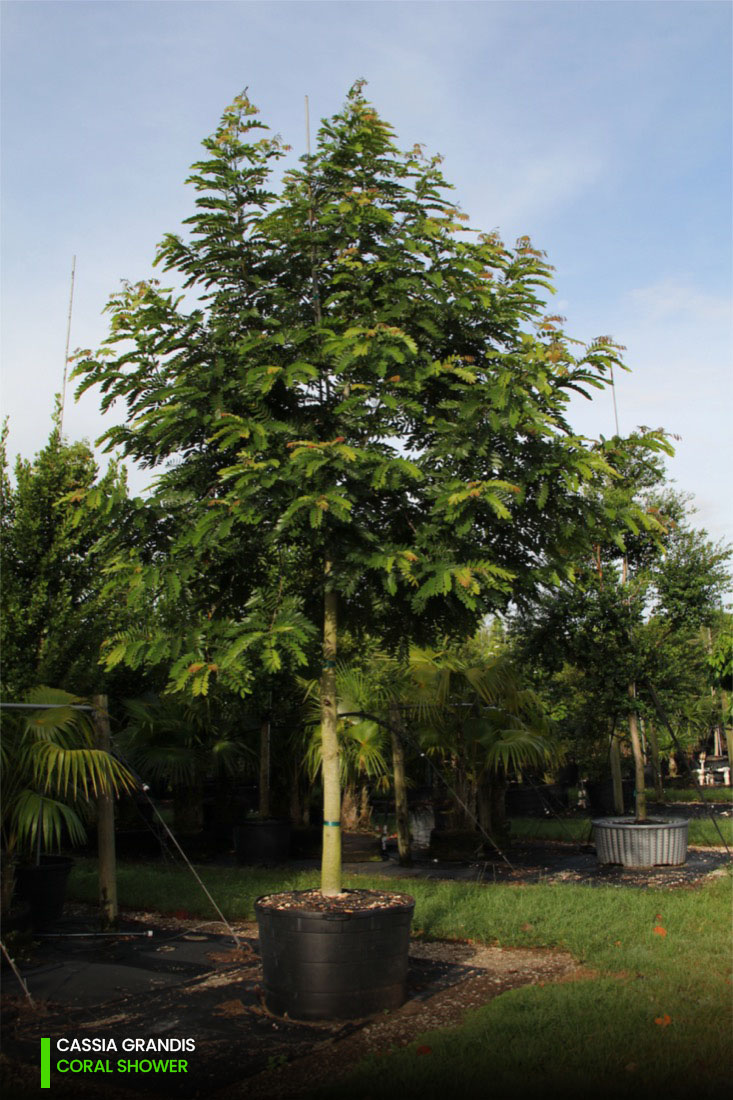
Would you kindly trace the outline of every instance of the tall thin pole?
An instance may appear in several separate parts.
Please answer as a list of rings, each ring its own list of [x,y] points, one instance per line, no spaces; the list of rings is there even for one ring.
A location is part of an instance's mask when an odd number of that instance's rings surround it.
[[[610,373],[611,381],[615,422],[616,435],[620,436],[619,424],[617,406],[615,383],[613,371],[613,367],[611,365],[611,375]]]
[[[100,915],[103,928],[113,928],[117,925],[118,911],[115,836],[114,799],[109,790],[99,794],[97,800],[98,822],[98,866]],[[110,726],[107,695],[100,694],[92,696],[96,748],[109,754],[111,746]]]
[[[66,338],[61,404],[59,423],[59,434],[62,435],[68,368],[71,325],[73,304],[76,258],[74,254],[72,261],[71,279]]]
[[[307,155],[311,156],[310,128],[309,107],[309,98],[306,94],[305,99],[305,114],[306,136]]]

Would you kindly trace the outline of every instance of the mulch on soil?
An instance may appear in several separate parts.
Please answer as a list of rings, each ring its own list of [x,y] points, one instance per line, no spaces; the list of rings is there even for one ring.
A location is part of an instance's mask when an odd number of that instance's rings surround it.
[[[408,895],[372,890],[344,890],[341,894],[325,897],[318,889],[311,889],[266,895],[258,899],[258,905],[263,908],[285,911],[293,910],[304,915],[311,913],[333,913],[352,914],[370,912],[377,910],[402,908],[407,909],[414,907],[414,899]]]

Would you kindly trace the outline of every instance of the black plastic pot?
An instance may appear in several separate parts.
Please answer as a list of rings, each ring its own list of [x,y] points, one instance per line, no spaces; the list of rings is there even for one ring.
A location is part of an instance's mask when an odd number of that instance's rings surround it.
[[[41,927],[59,920],[62,914],[66,895],[67,882],[73,863],[72,858],[61,856],[43,855],[39,865],[22,865],[17,867],[15,872],[16,884],[15,888],[17,897],[29,905],[31,922],[34,927]]]
[[[257,864],[268,865],[280,863],[288,859],[290,854],[291,830],[291,822],[284,820],[252,820],[234,828],[234,838],[236,859],[239,864]]]
[[[273,1013],[303,1020],[355,1019],[400,1006],[405,1001],[410,927],[415,900],[403,895],[394,895],[390,906],[353,912],[321,912],[297,907],[300,891],[287,895],[294,907],[282,909],[262,905],[259,898],[255,904],[263,969],[266,1005]]]

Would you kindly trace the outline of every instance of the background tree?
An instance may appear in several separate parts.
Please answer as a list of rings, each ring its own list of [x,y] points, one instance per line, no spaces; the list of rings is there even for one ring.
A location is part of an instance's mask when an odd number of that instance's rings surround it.
[[[18,456],[14,469],[14,484],[8,473],[4,434],[2,442],[2,615],[0,619],[0,641],[2,649],[2,691],[6,700],[19,700],[30,687],[46,684],[80,693],[118,688],[133,690],[131,674],[104,677],[98,665],[102,641],[123,624],[118,600],[102,596],[103,578],[93,549],[109,521],[104,509],[109,500],[126,497],[125,474],[114,463],[102,478],[87,443],[66,443],[60,435],[58,407],[48,442],[32,461]],[[66,498],[70,494],[94,493],[100,508],[81,514]]]
[[[523,683],[506,650],[495,645],[487,631],[480,631],[469,641],[440,651],[421,650],[411,653],[402,690],[402,704],[415,709],[406,714],[423,748],[445,767],[461,803],[451,797],[454,826],[472,830],[477,821],[486,836],[507,841],[505,798],[507,780],[528,768],[545,770],[557,763],[563,753],[538,696]]]
[[[116,794],[134,789],[134,778],[125,766],[97,746],[91,720],[79,705],[87,705],[84,699],[58,689],[34,688],[24,696],[25,703],[42,705],[45,710],[3,712],[0,751],[2,871],[2,914],[6,913],[12,900],[15,863],[20,859],[39,862],[41,854],[61,845],[66,837],[72,843],[81,843],[85,838],[85,822],[89,817],[92,802],[101,794]]]
[[[247,743],[247,722],[237,699],[213,693],[206,697],[189,698],[172,696],[134,699],[126,702],[124,728],[118,740],[125,757],[147,782],[164,783],[169,787],[173,802],[174,829],[179,834],[200,832],[204,824],[204,782],[208,777],[215,781],[255,772],[255,753]]]
[[[573,353],[559,318],[545,316],[539,291],[549,287],[550,266],[525,237],[508,249],[497,236],[473,233],[448,197],[437,159],[396,148],[389,129],[354,85],[343,110],[321,126],[315,153],[286,175],[280,195],[270,188],[270,174],[284,147],[265,135],[250,100],[241,95],[227,111],[190,178],[199,195],[187,238],[169,234],[160,246],[158,262],[184,284],[185,298],[152,282],[126,286],[111,300],[112,332],[103,356],[81,358],[82,389],[99,384],[104,408],[124,400],[128,421],[107,431],[108,446],[160,470],[155,507],[170,510],[175,532],[159,561],[146,562],[133,552],[117,556],[115,583],[150,595],[179,575],[206,586],[221,560],[264,563],[243,613],[219,596],[173,665],[173,687],[203,692],[212,674],[248,690],[258,662],[268,670],[307,660],[306,644],[317,633],[324,640],[321,682],[324,803],[323,893],[341,891],[336,663],[339,628],[357,631],[376,621],[388,647],[435,636],[437,630],[470,633],[487,612],[567,576],[589,538],[609,521],[604,500],[581,490],[610,464],[570,430],[566,414],[570,392],[604,385],[619,354],[606,337]],[[139,636],[117,639],[114,660],[150,659],[169,643],[143,624]]]
[[[626,461],[617,465],[623,475],[605,488],[610,503],[634,497],[653,520],[651,528],[629,533],[620,545],[609,537],[595,544],[593,557],[577,567],[575,583],[548,594],[513,620],[512,631],[519,658],[534,676],[555,715],[574,731],[581,761],[588,767],[590,745],[617,747],[627,728],[629,740],[639,739],[636,761],[637,818],[643,820],[645,812],[641,739],[646,733],[654,766],[657,793],[661,793],[659,754],[671,755],[674,745],[668,731],[661,726],[649,689],[650,682],[679,729],[679,740],[689,748],[707,735],[711,720],[711,701],[705,673],[706,651],[702,628],[713,621],[730,582],[726,564],[732,552],[692,527],[689,501],[665,485],[662,461],[646,454],[639,469],[638,436],[609,442],[615,448],[629,448]],[[620,788],[620,761],[616,758],[617,784]]]
[[[716,721],[724,732],[729,762],[733,761],[733,685],[733,617],[728,613],[719,613],[714,624],[715,634],[711,630],[708,660],[708,672],[716,707]]]

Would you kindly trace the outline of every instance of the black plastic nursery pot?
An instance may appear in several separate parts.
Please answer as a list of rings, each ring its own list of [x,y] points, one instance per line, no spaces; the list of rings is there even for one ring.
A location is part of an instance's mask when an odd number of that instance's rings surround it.
[[[31,925],[41,927],[53,923],[61,918],[65,901],[67,882],[74,861],[70,857],[51,855],[42,855],[39,865],[21,865],[16,868],[15,875],[16,882],[15,891],[18,898],[29,905]]]
[[[346,891],[334,899],[323,898],[316,889],[259,897],[255,904],[263,969],[266,1006],[273,1013],[301,1020],[356,1019],[401,1006],[405,1001],[410,927],[415,903],[411,896],[362,890]]]
[[[286,861],[290,857],[291,834],[291,825],[288,820],[250,820],[234,828],[234,838],[236,859],[239,864],[255,864],[270,865]]]

